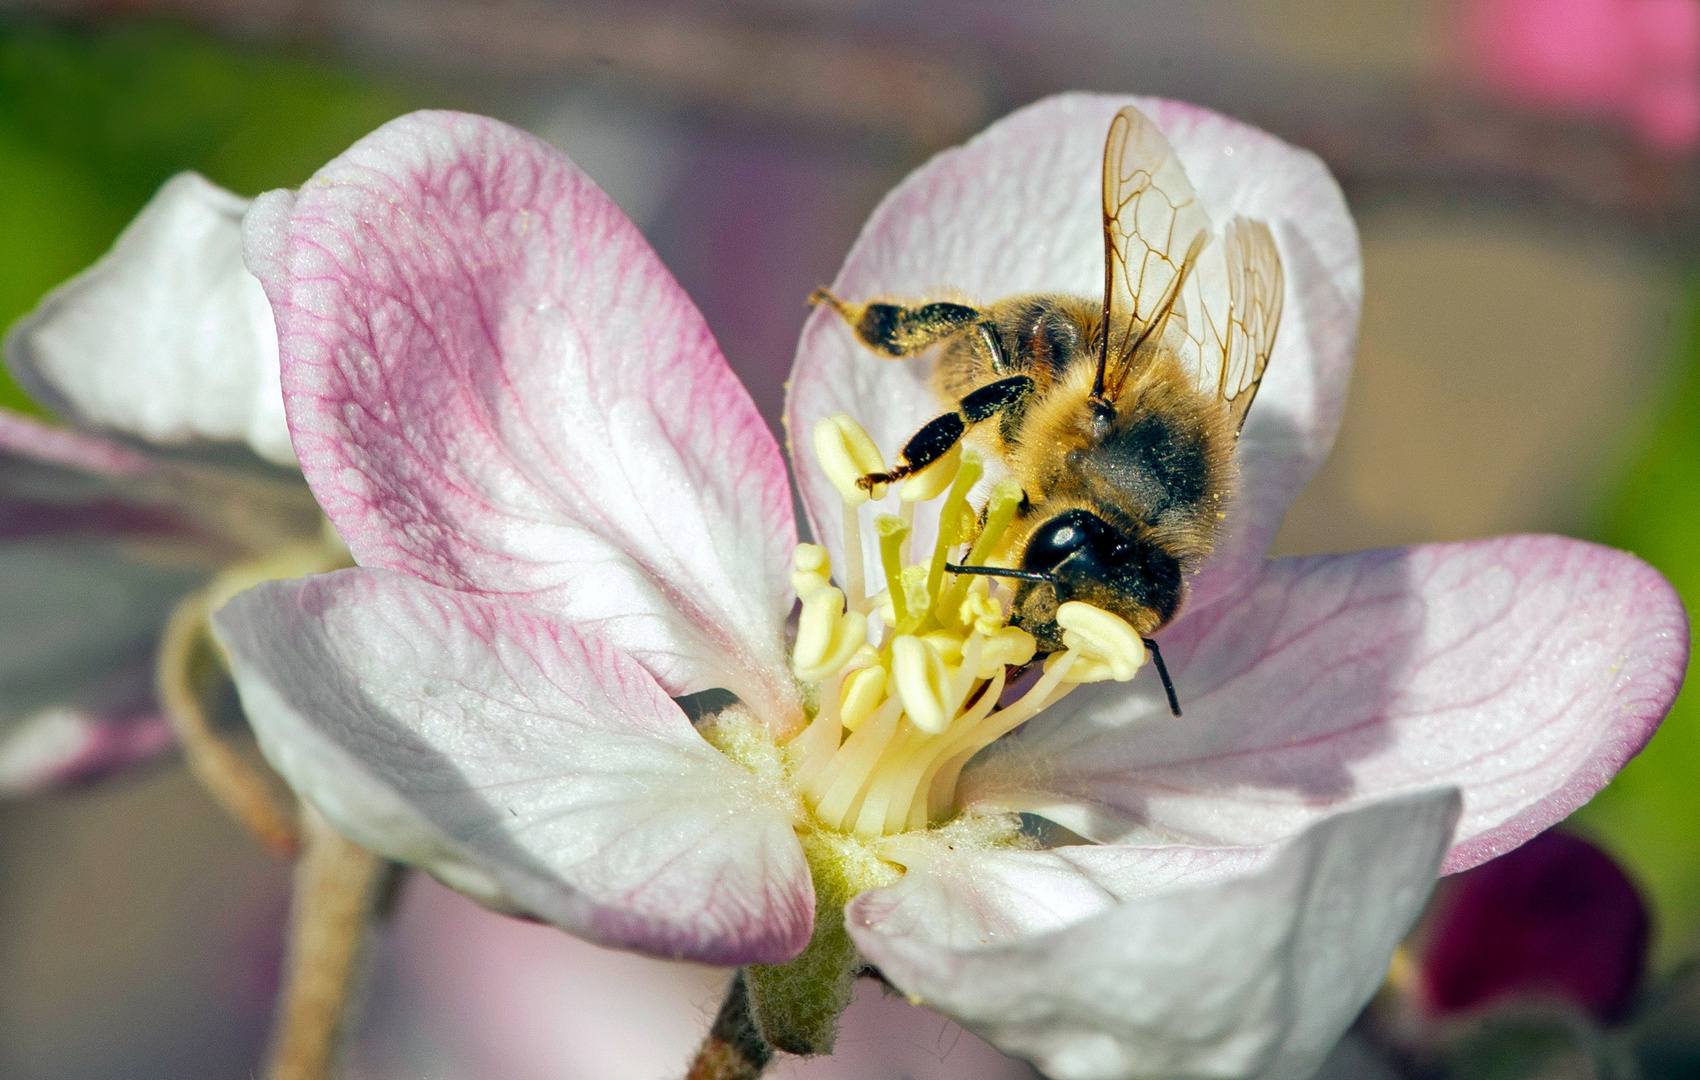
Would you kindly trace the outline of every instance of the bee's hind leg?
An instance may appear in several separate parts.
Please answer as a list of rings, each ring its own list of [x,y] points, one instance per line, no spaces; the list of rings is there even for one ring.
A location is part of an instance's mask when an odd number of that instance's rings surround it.
[[[949,452],[965,435],[970,426],[1024,407],[1035,386],[1034,379],[1025,375],[1018,375],[988,383],[962,398],[957,411],[943,414],[928,422],[908,440],[899,455],[898,461],[889,472],[868,474],[858,481],[859,485],[871,491],[877,485],[898,481],[922,470]]]
[[[826,304],[847,323],[860,341],[872,351],[891,358],[912,356],[978,322],[989,328],[984,312],[969,305],[940,301],[910,306],[881,302],[858,304],[845,302],[826,290],[817,290],[810,298],[810,304]],[[990,334],[982,333],[1000,355],[995,332]]]

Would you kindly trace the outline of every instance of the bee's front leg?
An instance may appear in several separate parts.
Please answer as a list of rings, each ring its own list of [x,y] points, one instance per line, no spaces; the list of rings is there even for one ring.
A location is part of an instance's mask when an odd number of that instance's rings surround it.
[[[827,290],[818,290],[810,298],[810,304],[826,304],[847,323],[860,341],[872,351],[891,358],[912,356],[970,327],[975,327],[982,347],[989,350],[995,372],[1006,368],[996,330],[980,309],[959,303],[940,301],[909,306],[878,301],[862,304],[844,302]]]
[[[1034,380],[1025,374],[990,382],[962,398],[956,411],[941,415],[926,424],[910,438],[901,451],[897,463],[889,472],[869,474],[860,478],[857,484],[870,491],[878,485],[898,481],[922,470],[949,452],[964,436],[971,425],[1023,408],[1035,387]]]

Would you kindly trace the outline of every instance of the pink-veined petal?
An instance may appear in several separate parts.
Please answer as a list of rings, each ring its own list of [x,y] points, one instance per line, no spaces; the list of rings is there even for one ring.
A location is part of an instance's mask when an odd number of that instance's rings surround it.
[[[1332,446],[1355,348],[1362,288],[1357,233],[1338,187],[1318,158],[1253,128],[1198,107],[1159,99],[1069,93],[1044,100],[1000,120],[967,144],[934,157],[890,193],[867,223],[832,288],[845,299],[959,297],[986,303],[1019,293],[1060,292],[1103,297],[1101,162],[1110,121],[1118,109],[1130,103],[1145,111],[1169,139],[1217,229],[1235,215],[1265,221],[1272,230],[1283,261],[1286,293],[1277,343],[1240,440],[1241,487],[1217,553],[1190,585],[1190,605],[1203,606],[1255,572],[1284,512]],[[818,467],[808,437],[815,419],[843,410],[862,422],[888,457],[942,407],[925,382],[931,360],[882,360],[861,346],[838,317],[822,308],[805,325],[793,370],[787,410],[799,483],[814,531],[838,561],[841,551],[839,499]],[[922,520],[915,542],[930,543],[930,524]],[[867,566],[878,568],[877,553],[869,546]]]
[[[9,368],[38,401],[86,426],[109,429],[160,445],[190,445],[204,441],[241,442],[275,465],[294,465],[279,385],[277,339],[269,306],[257,280],[243,267],[240,224],[249,202],[191,173],[181,173],[166,182],[98,262],[54,290],[5,334],[4,351]]]
[[[387,571],[362,569],[261,586],[237,597],[214,617],[248,716],[272,765],[349,837],[386,856],[424,868],[486,903],[520,908],[594,941],[660,955],[720,964],[782,961],[800,950],[812,931],[813,887],[783,799],[704,741],[647,670],[618,649],[544,617]]]
[[[1444,783],[1463,789],[1464,812],[1446,870],[1454,873],[1516,846],[1586,802],[1649,740],[1673,700],[1685,670],[1689,639],[1682,603],[1661,575],[1632,556],[1564,537],[1529,536],[1273,562],[1236,604],[1185,615],[1160,639],[1185,715],[1170,718],[1153,671],[1142,673],[1133,685],[1083,687],[964,773],[964,798],[985,807],[1016,806],[1046,815],[1093,839],[1187,838],[1206,843],[1259,843],[1278,839],[1339,808]]]
[[[279,321],[286,401],[298,454],[315,494],[362,565],[398,569],[467,593],[518,598],[583,626],[640,659],[673,695],[725,686],[781,731],[801,718],[783,655],[783,624],[792,603],[787,574],[795,534],[787,476],[778,447],[690,301],[631,222],[578,168],[546,143],[493,120],[452,113],[418,113],[387,124],[320,171],[300,192],[263,195],[246,222],[249,263],[264,283]]]
[[[1033,933],[1020,926],[990,926],[982,941],[964,939],[958,907],[986,904],[1000,883],[979,878],[958,859],[935,875],[925,864],[912,867],[898,885],[861,894],[847,908],[847,926],[860,949],[901,991],[955,1018],[1005,1051],[1026,1056],[1055,1080],[1122,1080],[1152,1076],[1309,1078],[1382,981],[1393,950],[1423,907],[1454,828],[1459,806],[1457,791],[1445,789],[1362,807],[1313,825],[1251,874],[1213,883],[1141,894],[1137,888],[1058,928]],[[1003,906],[1019,908],[1026,899],[1011,895]]]

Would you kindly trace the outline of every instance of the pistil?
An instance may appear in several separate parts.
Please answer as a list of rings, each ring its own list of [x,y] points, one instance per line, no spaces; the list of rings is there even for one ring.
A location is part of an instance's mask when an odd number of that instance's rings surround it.
[[[974,515],[967,498],[985,471],[978,456],[959,447],[898,485],[902,515],[880,514],[871,522],[887,589],[867,597],[863,566],[862,505],[885,494],[858,486],[861,476],[886,469],[871,439],[851,417],[841,414],[817,422],[813,440],[818,459],[843,500],[846,561],[843,591],[832,584],[832,568],[824,548],[800,544],[794,555],[792,579],[803,604],[793,662],[795,674],[815,689],[820,708],[810,725],[786,746],[801,799],[822,827],[868,839],[931,827],[955,814],[957,777],[975,754],[1087,681],[1132,679],[1147,656],[1134,628],[1111,613],[1077,602],[1062,603],[1057,614],[1066,650],[1046,658],[1042,675],[1018,698],[1003,704],[1010,671],[1031,663],[1037,647],[1030,633],[1007,624],[1014,592],[995,577],[951,574],[946,565],[983,566],[998,548],[1023,499],[1020,488],[1007,480],[994,485],[983,515]],[[920,562],[909,563],[916,505],[941,499],[936,543]]]

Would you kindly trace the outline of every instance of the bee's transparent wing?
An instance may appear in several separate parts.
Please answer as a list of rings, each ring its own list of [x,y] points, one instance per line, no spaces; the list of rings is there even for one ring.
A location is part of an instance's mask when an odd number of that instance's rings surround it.
[[[1270,230],[1264,223],[1237,217],[1228,223],[1221,237],[1204,250],[1184,282],[1172,323],[1182,331],[1168,338],[1192,372],[1200,390],[1217,396],[1227,403],[1236,431],[1242,427],[1273,348],[1283,304],[1283,278],[1281,261]]]
[[[1191,262],[1199,255],[1210,234],[1210,222],[1170,144],[1150,119],[1133,107],[1123,107],[1112,121],[1105,147],[1103,181],[1106,339],[1100,353],[1096,393],[1109,389],[1110,398],[1141,357],[1141,346],[1160,342]]]

